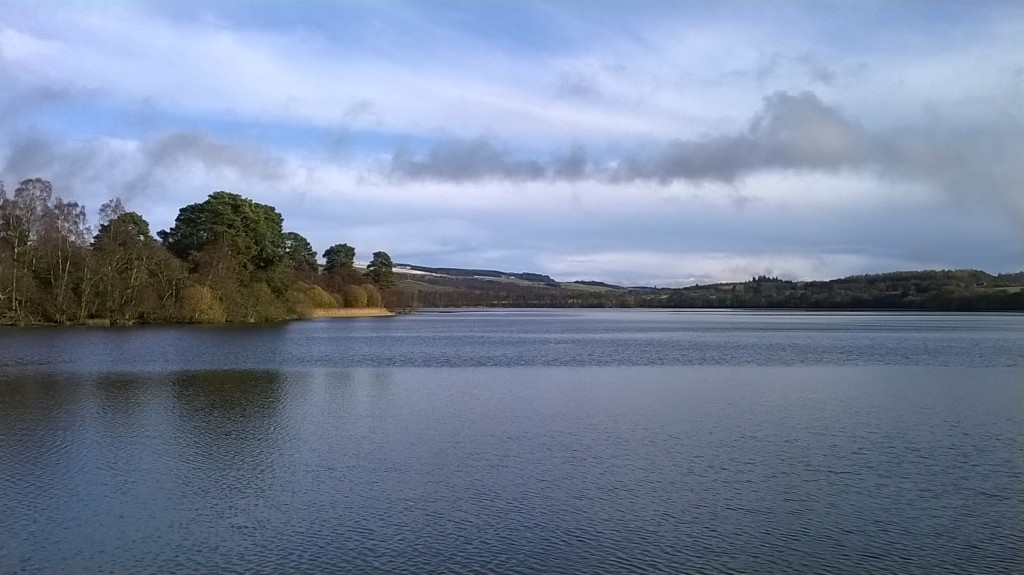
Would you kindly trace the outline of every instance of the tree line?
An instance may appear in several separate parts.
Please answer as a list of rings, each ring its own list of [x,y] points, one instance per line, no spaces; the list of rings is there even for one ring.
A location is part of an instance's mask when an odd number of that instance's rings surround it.
[[[283,230],[284,219],[275,208],[227,191],[212,192],[205,201],[181,207],[172,227],[152,235],[149,224],[140,213],[127,210],[120,198],[102,204],[95,233],[89,226],[85,207],[55,195],[52,184],[42,178],[23,180],[10,195],[0,181],[0,325],[97,323],[124,324],[172,322],[239,322],[272,321],[308,316],[314,308],[386,306],[396,285],[391,258],[383,251],[375,252],[364,273],[355,268],[355,249],[345,243],[332,245],[322,254],[327,264],[321,268],[311,243],[299,233]]]
[[[867,309],[893,309],[947,311],[979,311],[1024,310],[1024,272],[994,275],[976,270],[927,270],[854,276],[826,281],[789,281],[762,275],[745,282],[724,283],[680,288],[621,287],[597,282],[575,282],[569,283],[496,281],[479,277],[442,276],[410,276],[403,280],[405,297],[424,307],[486,306],[490,307],[732,308]]]

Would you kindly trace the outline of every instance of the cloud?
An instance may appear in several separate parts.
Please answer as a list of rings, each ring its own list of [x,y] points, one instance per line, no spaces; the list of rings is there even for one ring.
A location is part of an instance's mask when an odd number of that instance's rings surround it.
[[[1023,59],[1016,47],[1024,30],[1024,10],[1001,3],[928,9],[903,3],[846,8],[838,19],[834,7],[728,6],[651,2],[625,8],[616,4],[526,2],[469,4],[440,8],[412,3],[323,3],[295,6],[232,4],[61,4],[58,11],[27,3],[6,5],[0,31],[0,175],[8,179],[39,176],[53,180],[58,193],[94,206],[118,194],[160,227],[169,226],[178,208],[224,188],[279,207],[292,228],[322,247],[339,242],[415,256],[411,263],[540,271],[560,277],[567,257],[577,278],[632,283],[740,278],[772,268],[777,273],[829,275],[912,266],[983,266],[1005,271],[1024,263],[1024,106]]]
[[[416,156],[407,149],[400,149],[393,154],[390,166],[391,174],[403,178],[462,182],[494,178],[516,180],[535,180],[544,176],[546,169],[537,161],[513,159],[508,151],[483,138],[470,140],[460,140],[450,139],[435,143],[424,155]]]
[[[484,137],[469,140],[451,139],[443,140],[432,145],[423,154],[416,154],[407,147],[401,147],[393,153],[386,171],[389,176],[407,182],[425,181],[456,182],[460,183],[475,181],[498,180],[521,182],[546,180],[555,181],[576,181],[587,178],[591,161],[584,146],[578,144],[572,145],[566,152],[553,154],[551,158],[545,161],[517,158],[512,151]]]
[[[761,109],[752,115],[743,131],[688,140],[678,139],[650,148],[646,153],[604,158],[598,163],[583,145],[576,144],[567,151],[541,159],[522,158],[484,137],[470,140],[449,139],[435,144],[419,156],[404,148],[392,155],[390,174],[406,181],[470,182],[488,180],[574,182],[587,180],[625,187],[648,181],[667,186],[675,182],[738,184],[752,175],[771,171],[807,172],[867,171],[895,181],[922,184],[938,194],[962,201],[995,205],[1024,230],[1024,165],[1016,159],[1024,148],[1024,128],[1011,121],[1001,125],[949,126],[940,121],[930,125],[918,123],[896,129],[871,131],[809,91],[794,94],[782,91],[763,97]],[[732,191],[737,206],[746,206],[755,196]]]
[[[821,101],[814,93],[806,91],[795,95],[784,92],[777,92],[764,98],[762,108],[750,121],[746,131],[736,134],[710,137],[698,140],[673,140],[660,151],[647,157],[633,157],[624,159],[611,176],[618,181],[653,180],[666,183],[676,180],[712,180],[731,182],[750,172],[767,169],[792,169],[833,170],[863,162],[866,155],[866,136],[858,125]]]
[[[25,178],[40,177],[51,180],[61,195],[83,201],[94,190],[103,190],[107,197],[122,195],[127,199],[134,193],[117,185],[138,173],[137,168],[135,142],[105,137],[98,137],[83,141],[64,141],[39,133],[28,132],[16,135],[9,140],[3,154],[0,173],[5,179],[17,181]]]
[[[728,192],[734,185],[720,182],[640,181],[627,185],[588,177],[577,179],[486,180],[467,187],[465,181],[402,180],[337,164],[330,158],[275,154],[263,148],[225,142],[204,133],[172,132],[141,140],[96,139],[65,144],[42,138],[20,140],[5,160],[5,177],[17,166],[41,170],[23,175],[52,175],[57,193],[95,207],[116,194],[151,221],[153,229],[169,226],[181,206],[201,200],[213,190],[227,189],[275,206],[286,218],[286,228],[303,234],[319,249],[340,241],[355,245],[361,254],[383,248],[400,262],[537,271],[568,279],[596,279],[615,283],[673,285],[742,279],[772,269],[774,275],[804,279],[842,275],[881,269],[940,267],[982,267],[1007,272],[1006,261],[1021,261],[1022,252],[1003,220],[995,219],[983,204],[963,207],[938,198],[921,184],[898,183],[867,174],[761,171],[746,176],[741,187],[760,197],[741,211],[733,208]],[[586,157],[585,150],[568,150],[565,165]],[[256,164],[270,166],[261,173]]]
[[[575,144],[566,154],[555,157],[552,163],[551,170],[552,177],[559,180],[576,181],[584,178],[587,174],[590,163],[586,149],[583,145]]]
[[[825,104],[812,91],[795,94],[777,92],[764,98],[762,109],[753,116],[745,132],[693,140],[672,140],[651,153],[609,160],[610,169],[589,169],[593,162],[582,145],[574,145],[567,154],[555,156],[544,161],[514,158],[512,153],[485,138],[466,140],[449,139],[437,143],[419,157],[405,148],[394,153],[390,167],[391,174],[411,179],[459,181],[494,179],[534,180],[543,178],[577,180],[587,175],[617,183],[651,180],[666,184],[676,180],[732,182],[743,175],[759,170],[783,169],[833,170],[864,162],[866,156],[867,138],[860,126]]]
[[[5,175],[14,174],[17,179],[28,178],[32,174],[43,173],[53,168],[56,162],[57,153],[52,142],[47,139],[37,135],[25,135],[15,138],[8,147],[7,153],[3,165],[3,171]]]
[[[1019,160],[1024,147],[1024,127],[1010,122],[1000,126],[966,129],[954,126],[943,126],[940,121],[936,126],[891,132],[879,136],[874,147],[873,161],[883,172],[891,176],[925,183],[938,192],[959,202],[963,207],[994,206],[998,211],[999,217],[1012,219],[1020,236],[1020,241],[1024,244],[1024,164]]]
[[[284,178],[284,159],[261,149],[217,140],[199,132],[172,132],[141,142],[100,137],[77,141],[61,141],[43,134],[27,133],[13,138],[4,152],[1,173],[7,177],[18,179],[40,176],[48,178],[75,194],[75,188],[88,189],[107,188],[106,193],[128,199],[165,189],[177,174],[198,170],[214,176],[250,181],[275,182]]]
[[[172,170],[188,163],[197,163],[208,171],[230,171],[245,175],[249,179],[267,182],[280,181],[284,176],[284,159],[263,149],[216,140],[203,133],[193,132],[173,132],[162,136],[146,144],[142,150],[143,161],[139,167],[143,180],[148,180],[151,173],[160,170]]]

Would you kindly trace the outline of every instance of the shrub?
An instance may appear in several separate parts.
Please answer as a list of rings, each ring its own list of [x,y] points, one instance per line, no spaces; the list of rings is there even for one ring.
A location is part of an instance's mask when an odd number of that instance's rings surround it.
[[[306,293],[308,299],[313,308],[331,308],[340,307],[333,297],[319,286],[314,285],[309,287]]]
[[[210,288],[206,286],[189,286],[184,289],[178,301],[177,320],[188,323],[217,323],[224,322],[226,318],[223,306],[215,296]]]
[[[366,295],[366,307],[382,307],[382,296],[380,291],[374,284],[363,284],[361,287]]]
[[[367,307],[367,296],[366,291],[361,288],[361,286],[353,285],[347,285],[344,289],[344,300],[347,307]]]
[[[233,318],[239,321],[256,322],[276,321],[284,319],[287,315],[283,305],[274,295],[268,285],[261,281],[250,286],[243,291],[243,298],[244,306],[240,311],[239,317]]]

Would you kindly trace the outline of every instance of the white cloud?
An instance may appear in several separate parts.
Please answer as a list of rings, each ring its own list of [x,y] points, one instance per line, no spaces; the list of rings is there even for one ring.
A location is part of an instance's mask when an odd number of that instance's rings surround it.
[[[423,46],[426,56],[413,62],[396,62],[374,46],[335,48],[320,39],[289,33],[248,31],[208,22],[181,23],[164,20],[140,9],[122,6],[97,12],[68,9],[47,23],[46,29],[23,31],[6,28],[0,39],[0,51],[8,71],[17,82],[50,84],[101,92],[127,106],[144,100],[176,114],[237,116],[245,121],[288,122],[330,127],[369,120],[348,114],[353,106],[370,107],[374,113],[370,127],[398,133],[428,134],[443,130],[463,136],[496,130],[514,137],[554,137],[566,131],[576,135],[662,132],[666,127],[659,117],[638,110],[558,101],[536,88],[556,75],[550,64],[500,55],[475,55],[474,45],[458,52]],[[444,59],[429,58],[431,51]]]
[[[487,21],[484,3],[471,18],[417,4],[320,5],[353,18],[292,19],[280,27],[245,6],[168,9],[159,5],[65,4],[55,11],[7,4],[0,28],[0,71],[7,91],[1,95],[0,155],[4,178],[49,177],[61,193],[94,207],[118,194],[159,228],[170,226],[178,208],[220,188],[279,207],[289,228],[308,236],[318,250],[344,240],[361,250],[388,249],[397,260],[436,265],[506,268],[628,283],[680,283],[743,278],[773,269],[772,275],[819,277],[899,267],[989,267],[1002,272],[1024,264],[1024,191],[1017,157],[1024,142],[1024,59],[1015,48],[1024,28],[1020,11],[939,25],[926,22],[910,29],[851,8],[849,23],[838,22],[823,9],[772,8],[648,5],[581,10],[572,3],[504,6],[523,18],[515,27]],[[330,130],[346,130],[348,148],[342,160],[317,139]],[[785,129],[757,131],[756,119],[790,111]],[[412,151],[403,173],[391,152],[401,142]],[[873,23],[861,39],[856,26]]]

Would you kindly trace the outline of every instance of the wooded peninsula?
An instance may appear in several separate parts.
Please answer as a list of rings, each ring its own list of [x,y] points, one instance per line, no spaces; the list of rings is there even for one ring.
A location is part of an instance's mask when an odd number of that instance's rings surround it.
[[[322,310],[345,308],[384,308],[386,293],[396,286],[390,257],[383,251],[376,252],[364,271],[355,269],[355,249],[345,243],[333,245],[324,252],[325,266],[318,265],[316,252],[304,236],[283,229],[283,218],[274,208],[226,191],[213,192],[205,201],[181,208],[172,228],[157,232],[158,240],[152,236],[148,222],[137,212],[127,211],[119,198],[101,205],[99,226],[94,235],[89,228],[85,207],[54,195],[51,182],[39,178],[23,180],[10,196],[0,182],[0,325],[58,324],[94,324],[259,322],[336,315]]]
[[[310,242],[296,231],[284,231],[284,219],[275,208],[227,191],[212,192],[204,202],[182,206],[172,227],[152,235],[148,221],[115,198],[101,205],[96,233],[90,229],[85,207],[54,195],[51,182],[37,178],[25,180],[9,195],[0,181],[0,325],[71,324],[110,325],[169,323],[261,322],[303,318],[382,314],[383,310],[466,306],[529,307],[892,309],[959,311],[1024,310],[1024,272],[994,275],[976,270],[914,271],[855,276],[827,281],[790,281],[761,275],[748,281],[681,288],[627,287],[592,281],[560,282],[541,274],[394,264],[386,252],[377,250],[364,270],[355,266],[355,248],[342,242],[324,250],[322,266]]]

